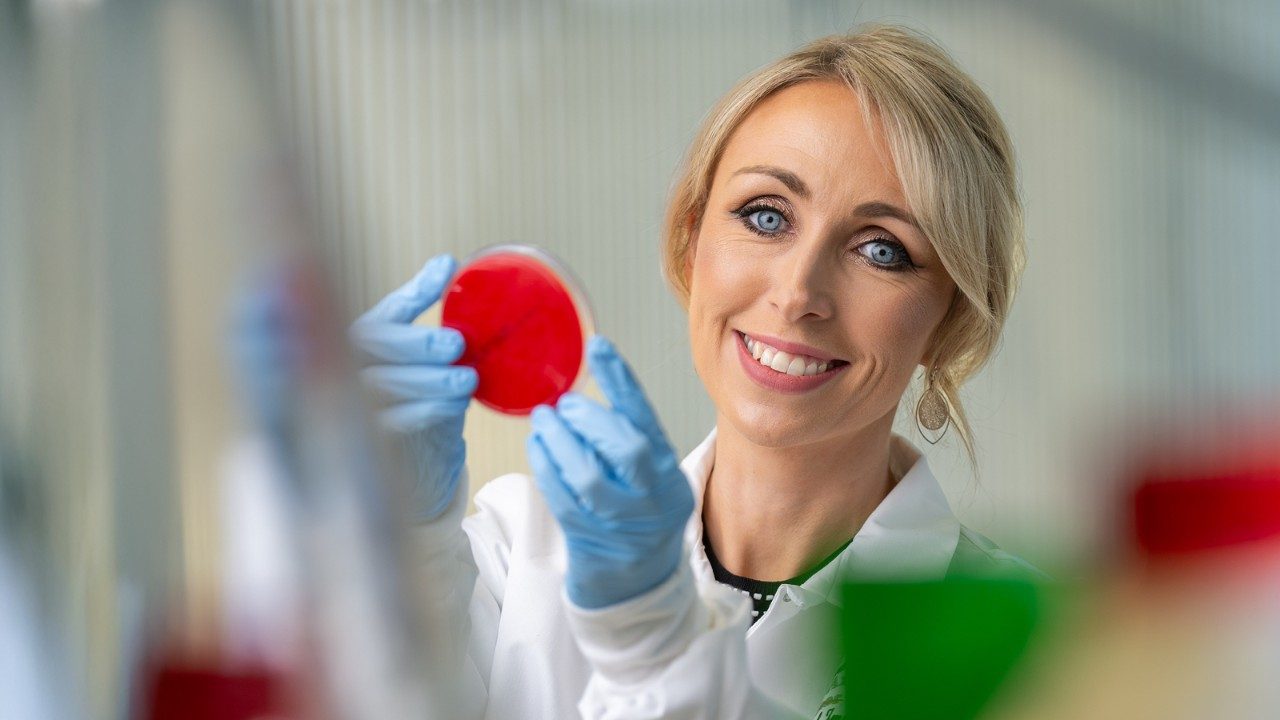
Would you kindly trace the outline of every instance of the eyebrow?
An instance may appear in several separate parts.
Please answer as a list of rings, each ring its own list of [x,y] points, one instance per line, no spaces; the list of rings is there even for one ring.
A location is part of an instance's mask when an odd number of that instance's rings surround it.
[[[923,232],[918,223],[912,215],[904,210],[888,203],[877,201],[871,201],[855,207],[854,214],[866,217],[892,217],[913,227],[918,231]]]
[[[761,165],[756,165],[741,168],[733,173],[733,176],[744,174],[763,174],[776,178],[792,191],[804,199],[810,199],[811,193],[807,185],[793,172],[773,166]]]
[[[790,190],[806,200],[811,199],[811,192],[807,185],[795,173],[775,166],[755,165],[741,168],[733,173],[733,176],[744,174],[762,174],[771,176],[783,183]],[[870,201],[859,205],[854,210],[854,214],[865,217],[891,217],[908,224],[920,231],[920,225],[911,214],[896,206],[882,201]]]

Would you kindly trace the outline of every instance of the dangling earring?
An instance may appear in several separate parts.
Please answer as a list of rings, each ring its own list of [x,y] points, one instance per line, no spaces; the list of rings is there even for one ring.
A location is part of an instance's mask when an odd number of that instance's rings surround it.
[[[932,373],[927,373],[927,387],[917,403],[916,412],[917,423],[922,436],[931,444],[935,444],[940,441],[949,427],[951,418],[947,401],[944,395],[935,385],[932,379]],[[937,433],[936,437],[931,437],[927,430]]]

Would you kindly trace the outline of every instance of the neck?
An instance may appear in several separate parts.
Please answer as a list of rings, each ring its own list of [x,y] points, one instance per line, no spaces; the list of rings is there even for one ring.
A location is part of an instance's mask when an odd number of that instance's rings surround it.
[[[735,430],[723,417],[718,418],[714,465],[704,492],[702,516],[705,532],[724,568],[737,575],[760,580],[783,581],[804,573],[852,538],[887,494],[895,481],[890,472],[890,443],[893,416],[889,415],[854,435],[801,446],[768,447],[755,444]]]

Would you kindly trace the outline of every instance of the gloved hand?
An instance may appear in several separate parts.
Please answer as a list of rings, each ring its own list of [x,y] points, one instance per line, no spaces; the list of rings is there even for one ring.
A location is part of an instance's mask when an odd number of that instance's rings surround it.
[[[465,459],[465,445],[462,435],[465,413],[479,381],[474,368],[450,365],[465,351],[462,335],[451,328],[414,326],[413,320],[438,300],[456,268],[456,262],[447,254],[432,258],[412,280],[390,294],[352,324],[349,334],[353,343],[377,363],[360,370],[363,382],[391,402],[379,414],[379,422],[403,442],[415,476],[413,515],[422,522],[440,516],[455,495]]]
[[[563,395],[554,410],[546,405],[534,409],[533,430],[526,448],[539,487],[565,534],[568,558],[566,589],[572,603],[587,609],[605,607],[642,594],[669,578],[682,560],[683,532],[694,505],[691,488],[653,411],[631,371],[607,339],[594,335],[587,344],[588,367],[613,409],[608,409],[576,392]]]

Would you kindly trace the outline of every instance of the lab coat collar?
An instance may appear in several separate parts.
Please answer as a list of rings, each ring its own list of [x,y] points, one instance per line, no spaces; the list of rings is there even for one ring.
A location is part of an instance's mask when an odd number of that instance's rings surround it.
[[[799,587],[796,599],[801,606],[823,601],[839,606],[839,581],[843,579],[881,580],[920,580],[941,579],[946,573],[958,544],[961,526],[923,456],[904,438],[895,434],[892,439],[891,464],[895,469],[908,468],[842,553]],[[695,499],[695,509],[686,528],[685,538],[691,553],[690,561],[699,584],[716,582],[703,546],[702,505],[705,486],[714,462],[716,429],[705,438],[680,464],[691,484]]]

